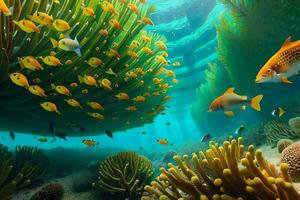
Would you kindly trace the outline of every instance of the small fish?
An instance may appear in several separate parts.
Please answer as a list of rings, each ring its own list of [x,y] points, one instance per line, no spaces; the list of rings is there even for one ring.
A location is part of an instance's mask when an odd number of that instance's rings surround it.
[[[166,45],[163,41],[157,41],[156,44],[160,49],[166,51],[168,49]]]
[[[141,68],[136,68],[136,73],[140,75],[144,75],[144,70]]]
[[[111,131],[107,130],[105,130],[105,133],[108,137],[113,138],[113,133]]]
[[[0,12],[3,12],[4,14],[4,15],[8,16],[12,15],[13,9],[13,7],[9,8],[7,6],[4,1],[5,0],[0,0]]]
[[[84,7],[83,9],[83,13],[85,16],[92,17],[96,18],[96,15],[93,9],[89,7]]]
[[[96,68],[97,67],[105,65],[104,64],[102,60],[96,57],[92,57],[87,61],[86,61],[90,66]]]
[[[144,135],[148,133],[146,131],[142,131],[142,132],[140,133]]]
[[[97,82],[95,78],[95,77],[88,75],[84,75],[83,77],[79,75],[78,78],[80,83],[85,83],[85,84],[90,86],[94,86],[98,87]]]
[[[139,47],[140,45],[140,43],[138,41],[134,40],[133,40],[130,45],[129,48],[130,49],[135,49]]]
[[[59,94],[70,96],[72,96],[72,94],[67,87],[66,87],[62,85],[57,85],[56,87],[56,85],[52,83],[51,86],[51,88],[56,90]]]
[[[32,20],[34,22],[39,24],[43,26],[45,26],[49,25],[53,23],[53,16],[50,16],[46,13],[42,12],[38,12],[36,11],[33,15],[29,15],[28,18]]]
[[[71,28],[69,24],[65,20],[59,19],[55,19],[53,23],[53,27],[57,30],[56,31],[60,32],[64,32],[70,30]]]
[[[13,20],[13,24],[14,23],[19,27],[25,32],[30,33],[37,32],[35,33],[40,33],[40,30],[32,21],[24,19],[23,20],[17,21]]]
[[[117,19],[111,19],[109,22],[110,25],[114,28],[119,30],[123,30],[123,27],[122,26]]]
[[[140,12],[138,8],[135,4],[131,3],[128,4],[129,9],[133,11],[135,14],[139,14]]]
[[[155,141],[161,145],[168,145],[169,143],[167,139],[158,139]]]
[[[79,87],[78,86],[78,83],[74,82],[70,84],[70,87],[75,88]]]
[[[116,98],[119,100],[128,100],[130,98],[128,94],[124,92],[122,92],[118,94],[117,93]]]
[[[43,58],[42,56],[38,57],[47,65],[52,66],[58,66],[63,65],[59,59],[54,56],[47,56]]]
[[[204,143],[205,142],[209,142],[212,138],[210,134],[208,134],[204,135],[201,139],[200,142]]]
[[[13,83],[17,85],[26,88],[24,89],[29,89],[29,84],[27,79],[26,76],[20,73],[16,72],[17,73],[13,73],[9,75],[10,78]]]
[[[82,92],[80,93],[84,94],[88,94],[89,90],[88,89],[84,89],[80,91]]]
[[[241,104],[243,104],[248,103],[254,110],[259,111],[261,110],[260,103],[263,98],[263,95],[258,95],[255,97],[249,100],[248,100],[247,96],[243,96],[239,95],[234,92],[234,88],[230,88],[226,90],[224,94],[218,97],[212,102],[208,111],[209,112],[221,110],[223,110],[226,115],[230,117],[232,117],[234,116],[234,112],[232,111],[233,107],[238,106]],[[244,105],[239,108],[242,110],[244,110]]]
[[[256,78],[255,82],[257,83],[272,82],[279,82],[287,84],[291,84],[292,82],[288,79],[291,77],[299,74],[300,69],[300,65],[299,64],[300,58],[298,55],[300,52],[300,40],[293,42],[291,41],[291,37],[288,37],[283,44],[278,52],[273,55],[268,61],[260,70],[257,75]]]
[[[143,96],[135,96],[137,97],[133,98],[134,101],[139,102],[145,102],[146,100],[147,99]]]
[[[25,68],[33,71],[37,70],[41,70],[43,69],[40,63],[32,56],[27,56],[19,58],[18,59],[19,63],[21,67],[21,68]]]
[[[236,139],[242,136],[242,132],[244,132],[245,128],[245,127],[246,126],[242,125],[238,127],[234,133],[234,138]]]
[[[178,61],[174,62],[172,65],[175,67],[180,67],[181,65],[182,64]]]
[[[117,59],[118,60],[120,60],[121,56],[117,51],[113,49],[109,49],[106,53],[109,57],[113,57]]]
[[[147,25],[149,25],[154,26],[154,22],[148,17],[144,17],[139,21]]]
[[[91,113],[89,112],[86,114],[96,119],[97,120],[104,120],[104,116],[102,114],[98,113]]]
[[[38,96],[42,97],[47,98],[47,96],[45,92],[40,86],[36,85],[33,85],[29,86],[29,91],[33,94],[37,96]]]
[[[83,109],[83,108],[77,100],[73,99],[67,99],[69,100],[65,99],[66,102],[71,106],[77,108]]]
[[[110,80],[106,79],[102,79],[99,83],[100,83],[100,86],[107,90],[110,90],[108,91],[112,90],[111,84],[112,84]]]
[[[108,36],[109,33],[108,33],[107,29],[100,29],[99,34],[103,36]]]
[[[175,75],[174,71],[170,70],[166,70],[166,74],[169,78],[170,77],[176,78],[176,73]]]
[[[152,39],[146,35],[142,35],[142,40],[147,43],[149,43],[147,44],[151,43]]]
[[[132,51],[129,51],[127,52],[130,57],[135,60],[137,60],[139,58],[136,52]]]
[[[48,139],[44,137],[38,138],[35,137],[33,138],[42,143],[48,142]]]
[[[44,102],[39,105],[46,111],[51,112],[55,112],[60,115],[60,113],[57,108],[57,107],[54,103],[50,102]]]
[[[103,106],[99,103],[97,102],[87,102],[87,105],[91,107],[92,109],[99,110],[104,110]]]
[[[279,107],[277,108],[272,111],[272,115],[275,117],[281,117],[285,114],[285,110],[283,108]]]
[[[89,147],[96,147],[94,146],[99,145],[99,142],[95,142],[97,141],[86,139],[88,140],[82,140],[82,143]]]
[[[10,130],[9,135],[12,141],[16,140],[15,139],[15,134],[12,130],[11,132]]]
[[[68,60],[64,63],[67,65],[71,65],[73,63],[72,60],[68,59],[70,60]]]
[[[155,53],[148,47],[144,47],[143,46],[142,51],[148,54],[148,55],[152,55]]]
[[[79,56],[83,55],[81,53],[80,47],[81,48],[79,43],[76,37],[74,40],[69,37],[67,37],[58,41],[52,38],[50,38],[51,42],[53,46],[53,48],[57,48],[61,49],[65,51],[72,51],[74,52]]]
[[[167,122],[166,125],[169,126],[172,124],[169,122]]]
[[[35,84],[40,84],[41,82],[42,81],[38,78],[34,78],[33,81]]]
[[[116,73],[110,68],[105,72],[110,75],[115,75],[113,76],[118,77]]]
[[[135,106],[129,106],[125,108],[127,111],[137,111],[137,107]]]

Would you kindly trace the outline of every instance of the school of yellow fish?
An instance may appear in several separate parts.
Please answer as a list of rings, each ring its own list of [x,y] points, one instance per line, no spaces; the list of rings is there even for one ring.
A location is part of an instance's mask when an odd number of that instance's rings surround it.
[[[48,0],[47,8],[42,0],[35,0],[30,15],[16,17],[17,8],[4,0],[0,0],[0,12],[12,22],[16,37],[20,35],[25,36],[28,43],[35,41],[41,38],[36,48],[32,50],[33,54],[18,55],[17,64],[10,70],[8,75],[12,83],[27,90],[32,95],[36,96],[40,102],[38,106],[46,112],[63,117],[65,110],[79,111],[87,117],[99,121],[106,119],[106,113],[111,120],[118,120],[121,114],[132,115],[129,113],[137,113],[141,110],[147,110],[135,115],[137,120],[141,120],[145,123],[152,122],[151,118],[165,110],[164,103],[171,98],[166,94],[168,90],[173,87],[171,83],[178,83],[175,72],[167,67],[180,67],[179,61],[169,66],[167,50],[164,38],[160,36],[142,31],[145,25],[154,26],[153,22],[149,17],[145,0],[116,0],[90,1],[86,4],[82,3],[80,7],[74,6],[76,13],[69,10],[70,15],[64,18],[58,13],[51,12],[51,6],[66,6],[67,1],[59,0]],[[116,110],[120,113],[110,113],[111,105],[106,109],[107,102],[100,102],[104,95],[110,97],[109,102],[118,106]],[[152,108],[147,108],[149,101],[156,102]],[[134,22],[128,22],[128,17],[123,17],[125,12]],[[129,120],[124,120],[124,124],[131,124]],[[128,25],[128,23],[136,23],[136,25]],[[31,2],[26,0],[26,4]]]

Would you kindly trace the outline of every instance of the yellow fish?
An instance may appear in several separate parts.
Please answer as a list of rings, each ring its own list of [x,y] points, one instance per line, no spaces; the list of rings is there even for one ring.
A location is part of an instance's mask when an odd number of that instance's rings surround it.
[[[51,88],[56,90],[58,93],[63,95],[72,96],[72,93],[67,89],[69,88],[64,87],[66,86],[58,85],[56,87],[56,85],[52,83],[51,86]]]
[[[65,20],[59,19],[55,19],[53,23],[53,27],[59,32],[63,32],[67,31],[71,29],[70,25]]]
[[[115,9],[113,4],[105,0],[105,2],[104,0],[101,4],[101,8],[102,8],[104,12],[109,12],[116,16],[117,14],[118,16],[118,13]]]
[[[118,100],[128,100],[130,98],[128,94],[123,92],[120,93],[116,95],[115,95],[117,99],[118,97]]]
[[[146,100],[147,99],[143,96],[138,96],[133,99],[133,100],[137,102],[145,102]]]
[[[78,78],[80,83],[85,83],[85,84],[90,86],[94,86],[98,87],[97,82],[95,78],[95,77],[88,75],[84,75],[83,77],[79,75]]]
[[[96,15],[93,9],[89,7],[84,7],[83,9],[83,13],[85,16],[92,17],[96,18]]]
[[[54,3],[59,5],[60,3],[60,1],[58,0],[53,0],[53,4]]]
[[[104,116],[102,114],[98,113],[91,113],[89,112],[86,114],[96,119],[97,120],[104,120]]]
[[[136,68],[136,70],[137,74],[144,75],[144,70],[141,68]]]
[[[44,137],[40,138],[33,137],[36,139],[36,140],[42,143],[48,142],[48,139]]]
[[[70,84],[71,87],[76,88],[78,87],[78,83],[74,82]]]
[[[154,22],[148,17],[143,17],[141,20],[141,22],[147,25],[149,25],[154,26]]]
[[[176,74],[171,70],[167,70],[166,73],[167,76],[171,77],[176,78]]]
[[[45,26],[49,25],[53,23],[53,17],[48,15],[47,13],[41,12],[37,12],[37,11],[32,15],[27,16],[34,22],[39,24],[43,26]]]
[[[99,34],[103,36],[108,36],[109,33],[108,33],[107,29],[100,29]]]
[[[73,99],[67,99],[69,100],[65,99],[66,102],[71,106],[77,108],[83,109],[83,108],[77,100]]]
[[[128,54],[131,58],[136,60],[137,58],[138,60],[138,56],[136,52],[132,51],[128,51]]]
[[[88,94],[89,90],[88,92],[88,89],[85,89],[81,90],[81,93],[84,94]]]
[[[19,63],[22,69],[23,68],[24,68],[35,71],[36,70],[41,70],[43,69],[39,62],[32,56],[25,56],[27,57],[18,58]]]
[[[182,64],[178,61],[174,62],[172,65],[175,67],[180,67],[181,65]]]
[[[178,83],[178,80],[177,79],[173,79],[172,82],[176,84]]]
[[[34,78],[33,81],[34,83],[39,84],[41,83],[41,80],[38,78]]]
[[[142,38],[143,41],[149,44],[150,42],[151,44],[152,39],[146,35],[143,35]]]
[[[166,51],[167,49],[167,48],[166,44],[162,41],[157,41],[156,44],[160,49]]]
[[[108,49],[110,50],[106,52],[107,55],[111,57],[114,57],[118,60],[120,60],[121,56],[117,51],[113,49]]]
[[[87,61],[86,62],[92,67],[94,67],[103,66],[104,64],[102,60],[96,57],[92,57]]]
[[[138,8],[135,4],[131,3],[128,5],[129,9],[131,9],[134,13],[139,14],[140,12]]]
[[[107,79],[103,79],[100,81],[99,82],[101,86],[102,87],[107,90],[112,90],[111,85],[112,84],[110,80]]]
[[[43,58],[42,56],[38,57],[47,65],[52,66],[56,66],[63,65],[59,59],[53,56],[47,56]]]
[[[129,106],[125,108],[127,109],[125,110],[132,111],[137,111],[137,110],[136,106]]]
[[[8,16],[12,15],[13,7],[12,7],[9,9],[5,3],[4,0],[0,0],[0,12],[3,12],[4,14],[4,15]]]
[[[44,102],[39,105],[46,111],[51,112],[55,112],[60,115],[60,113],[57,108],[57,107],[54,103],[50,102]]]
[[[127,75],[132,78],[135,79],[137,78],[137,74],[136,73],[131,71],[132,72],[128,72]]]
[[[20,73],[16,72],[9,75],[9,76],[12,82],[17,85],[23,87],[27,89],[29,88],[29,84],[27,79],[25,75],[24,75]]]
[[[117,19],[111,19],[109,22],[110,25],[114,28],[119,30],[123,30],[123,27],[122,26]]]
[[[169,64],[165,57],[161,55],[157,57],[157,59],[158,63],[164,65],[168,65]]]
[[[32,85],[30,86],[29,87],[29,91],[33,94],[38,96],[47,98],[47,94],[46,96],[45,92],[40,86],[36,85]]]
[[[148,47],[144,47],[143,46],[142,51],[148,54],[149,55],[153,55],[154,54],[152,50]]]
[[[133,40],[130,45],[129,48],[131,49],[135,49],[139,47],[140,45],[140,43],[138,41],[134,40]]]
[[[154,78],[153,81],[154,84],[157,85],[161,84],[163,81],[163,79]]]
[[[155,74],[158,76],[165,72],[166,70],[166,68],[162,68],[164,67],[160,68],[158,72]]]
[[[99,103],[97,102],[87,102],[87,105],[91,107],[92,109],[99,110],[104,110],[103,106]]]
[[[32,21],[24,19],[23,20],[17,21],[13,20],[14,23],[22,29],[20,30],[22,30],[28,33],[37,32],[35,33],[40,33],[40,30]]]

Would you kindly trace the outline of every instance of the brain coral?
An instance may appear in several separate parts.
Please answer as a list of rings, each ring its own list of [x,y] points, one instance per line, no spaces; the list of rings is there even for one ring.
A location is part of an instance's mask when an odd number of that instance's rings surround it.
[[[28,0],[4,0],[8,7],[12,8],[11,15],[7,16],[0,12],[0,39],[0,111],[7,114],[0,116],[0,131],[13,130],[17,132],[44,135],[50,135],[50,124],[54,124],[56,131],[70,136],[74,135],[101,134],[107,130],[114,131],[127,129],[152,122],[155,116],[164,110],[163,104],[171,97],[166,94],[171,87],[172,79],[176,76],[172,70],[164,68],[168,66],[165,41],[164,37],[144,31],[144,26],[154,24],[148,16],[156,9],[152,6],[148,6],[138,0],[125,1],[113,0],[105,0],[101,1],[93,0],[78,1],[62,0],[57,1],[49,0],[36,1]],[[19,125],[15,126],[17,120]]]
[[[300,180],[300,142],[297,142],[290,145],[286,148],[283,150],[282,154],[281,163],[287,163],[289,166],[289,173],[293,180],[296,181]]]
[[[53,183],[49,184],[44,187],[39,191],[33,195],[30,199],[31,200],[60,200],[62,198],[64,191],[62,185],[56,183]]]
[[[293,141],[289,139],[282,139],[278,141],[277,146],[278,152],[280,153],[286,148],[290,145],[293,144]]]

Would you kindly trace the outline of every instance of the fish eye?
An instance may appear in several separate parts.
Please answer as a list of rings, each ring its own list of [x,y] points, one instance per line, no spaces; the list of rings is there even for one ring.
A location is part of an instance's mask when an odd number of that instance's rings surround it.
[[[14,73],[13,76],[14,76],[18,75]]]
[[[21,78],[17,77],[18,80]]]
[[[267,73],[270,73],[271,71],[271,69],[267,69]]]
[[[25,22],[23,20],[22,24],[25,25]]]
[[[36,87],[35,86],[31,87],[35,90],[36,90]]]
[[[37,16],[40,16],[39,12],[38,11]]]
[[[62,44],[65,45],[66,45],[66,42],[62,41]]]

